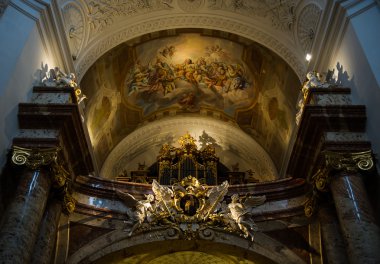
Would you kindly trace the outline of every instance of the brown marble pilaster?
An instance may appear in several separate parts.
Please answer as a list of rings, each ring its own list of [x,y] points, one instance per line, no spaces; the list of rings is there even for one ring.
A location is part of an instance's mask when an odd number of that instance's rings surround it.
[[[51,184],[47,171],[43,167],[32,170],[26,168],[21,178],[16,193],[15,198],[9,206],[8,210],[5,214],[3,224],[0,231],[0,257],[1,263],[22,264],[29,263],[38,234],[39,226],[46,204]]]
[[[330,186],[337,212],[343,237],[347,245],[347,252],[349,263],[363,263],[370,264],[380,263],[380,230],[375,221],[369,200],[366,193],[361,176],[357,172],[344,170],[332,176]]]
[[[318,214],[318,218],[321,224],[321,229],[322,241],[328,262],[329,263],[348,263],[345,247],[345,243],[342,236],[340,229],[338,220],[336,215],[335,208],[331,207],[327,205],[324,205],[319,207]]]
[[[39,235],[36,242],[32,258],[31,263],[40,264],[47,264],[51,263],[52,255],[53,254],[56,241],[59,219],[61,215],[62,207],[61,202],[56,198],[52,198],[48,203],[42,220],[40,226],[39,231]]]

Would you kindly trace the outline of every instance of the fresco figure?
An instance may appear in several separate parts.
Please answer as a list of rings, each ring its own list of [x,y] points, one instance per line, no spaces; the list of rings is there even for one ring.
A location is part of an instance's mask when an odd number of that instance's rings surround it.
[[[140,58],[148,62],[146,65],[141,65],[138,60],[126,83],[127,87],[127,96],[132,98],[126,99],[132,104],[136,104],[142,108],[147,114],[160,108],[165,108],[177,103],[182,109],[191,110],[197,109],[204,104],[208,105],[218,99],[220,108],[232,114],[234,107],[240,107],[248,103],[248,96],[251,92],[246,92],[237,94],[233,94],[234,91],[252,89],[249,85],[248,78],[245,73],[243,64],[239,60],[240,56],[224,50],[221,45],[214,45],[206,46],[201,53],[198,47],[196,52],[192,52],[192,47],[189,47],[190,51],[188,56],[183,58],[181,53],[177,58],[178,48],[174,45],[165,45],[157,51],[152,57]],[[221,94],[226,100],[221,101]]]

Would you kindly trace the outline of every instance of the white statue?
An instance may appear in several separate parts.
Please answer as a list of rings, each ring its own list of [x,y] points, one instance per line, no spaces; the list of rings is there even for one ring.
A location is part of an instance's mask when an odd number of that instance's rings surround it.
[[[52,87],[69,86],[75,88],[77,88],[76,77],[74,73],[65,74],[58,68],[60,67],[55,67],[54,69],[50,69],[46,76],[42,79],[42,83],[46,86]]]
[[[330,83],[322,82],[320,79],[320,74],[314,71],[311,71],[307,73],[306,78],[308,79],[304,84],[302,90],[302,91],[304,94],[311,88],[327,88],[332,85],[328,84]]]
[[[263,196],[256,196],[248,197],[244,199],[239,198],[239,194],[234,194],[231,198],[232,200],[225,209],[224,216],[224,221],[230,225],[232,224],[232,220],[238,227],[243,233],[245,238],[251,237],[253,242],[254,236],[254,232],[257,231],[257,227],[253,220],[251,211],[249,210],[264,203],[266,199],[265,195]]]
[[[163,212],[167,214],[172,218],[172,213],[174,209],[172,205],[173,192],[169,187],[161,185],[155,180],[153,180],[152,185],[152,191],[154,192],[155,196],[155,207],[157,212]]]
[[[306,76],[307,80],[304,84],[302,88],[302,93],[300,96],[301,98],[299,99],[297,107],[298,107],[298,111],[296,115],[296,124],[299,125],[304,110],[305,102],[308,96],[309,92],[311,88],[327,88],[331,86],[332,85],[326,82],[322,82],[320,79],[320,74],[314,71],[309,71]]]
[[[121,198],[126,205],[127,206],[132,209],[132,212],[128,210],[127,213],[129,217],[133,222],[132,228],[128,229],[129,233],[129,236],[131,236],[135,230],[141,226],[145,222],[149,223],[155,221],[154,209],[152,204],[154,201],[154,195],[150,194],[146,195],[146,199],[141,201],[134,198],[134,196],[119,190],[116,190],[117,195]]]

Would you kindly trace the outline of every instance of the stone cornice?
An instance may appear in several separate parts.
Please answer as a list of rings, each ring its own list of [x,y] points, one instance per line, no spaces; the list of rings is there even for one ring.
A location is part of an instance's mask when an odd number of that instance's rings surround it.
[[[355,146],[356,151],[359,151],[368,149],[368,142],[360,140],[356,143],[349,139],[347,141],[341,140],[337,141],[333,141],[325,138],[325,133],[330,132],[365,132],[366,120],[366,110],[364,105],[312,105],[305,105],[303,116],[297,134],[296,139],[288,166],[287,175],[298,178],[298,177],[307,179],[311,177],[313,167],[317,161],[321,151],[338,145],[340,149],[352,150],[352,146]],[[315,93],[323,92],[323,89],[312,89],[309,99]],[[343,90],[339,91],[338,89],[338,93],[344,94],[348,91]],[[325,91],[330,92],[327,88]]]
[[[113,199],[115,198],[115,189],[119,189],[134,195],[137,199],[144,198],[144,194],[148,194],[151,193],[152,186],[150,184],[128,183],[121,182],[90,176],[78,176],[75,183],[75,188],[76,192],[100,198]],[[248,193],[256,195],[266,195],[268,201],[272,201],[284,199],[287,199],[305,194],[305,181],[302,179],[296,179],[288,178],[286,179],[269,182],[256,183],[241,185],[231,185],[228,190],[228,195],[232,195],[233,193],[248,194]]]
[[[29,130],[29,135],[26,133],[14,138],[13,144],[22,147],[29,148],[54,147],[58,146],[62,147],[64,155],[68,158],[68,162],[75,175],[82,174],[87,174],[93,171],[93,165],[80,114],[76,100],[75,92],[72,88],[43,88],[34,88],[34,93],[51,93],[66,96],[68,92],[70,96],[67,100],[73,103],[23,103],[19,104],[19,125],[20,129]],[[56,135],[48,136],[44,136],[48,131],[55,131]],[[42,130],[41,135],[32,132],[37,130]]]

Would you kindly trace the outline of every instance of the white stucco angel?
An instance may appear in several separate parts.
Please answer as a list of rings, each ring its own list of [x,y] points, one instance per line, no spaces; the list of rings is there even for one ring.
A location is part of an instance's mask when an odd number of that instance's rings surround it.
[[[225,181],[220,185],[215,186],[208,190],[206,195],[208,199],[207,199],[204,207],[201,213],[203,217],[203,219],[205,219],[211,214],[215,213],[221,206],[221,201],[225,198],[223,197],[227,194],[229,185],[227,181]]]
[[[264,203],[267,197],[263,196],[253,196],[244,198],[240,198],[238,194],[234,194],[231,198],[232,201],[229,203],[225,209],[224,215],[225,217],[225,221],[231,225],[231,219],[243,233],[246,238],[250,237],[253,241],[254,236],[254,232],[257,231],[257,227],[253,220],[252,216],[251,209]]]
[[[59,67],[54,67],[54,69],[50,69],[46,76],[42,79],[42,83],[46,86],[52,87],[69,86],[75,88],[77,88],[76,77],[74,73],[72,73],[66,74],[61,71]]]
[[[306,76],[307,80],[304,84],[302,90],[302,92],[305,94],[309,88],[327,88],[331,85],[327,83],[321,81],[320,76],[320,74],[314,71],[309,71]]]
[[[173,218],[172,214],[174,209],[173,210],[172,202],[173,192],[169,187],[162,185],[161,185],[155,180],[153,180],[152,185],[152,191],[154,192],[155,198],[155,208],[156,212],[160,214],[162,217],[162,213],[166,214],[172,218]]]
[[[129,231],[129,235],[132,235],[134,231],[138,228],[145,222],[150,223],[155,220],[155,213],[153,205],[154,199],[155,201],[154,195],[150,194],[146,195],[146,200],[138,200],[133,196],[128,193],[118,190],[116,190],[116,194],[121,198],[124,203],[130,210],[127,211],[127,214],[132,221],[132,227],[127,229]]]

